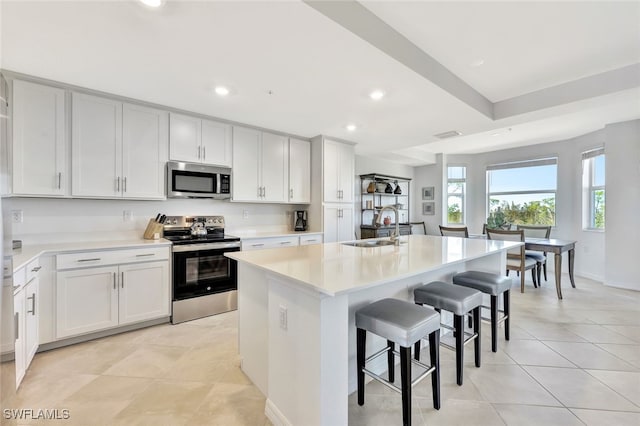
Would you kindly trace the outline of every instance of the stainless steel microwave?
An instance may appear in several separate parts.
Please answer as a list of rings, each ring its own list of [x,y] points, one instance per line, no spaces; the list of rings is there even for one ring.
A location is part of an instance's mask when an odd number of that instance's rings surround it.
[[[176,162],[167,162],[167,198],[198,198],[231,199],[231,178],[232,174],[230,168],[212,166],[192,163]]]

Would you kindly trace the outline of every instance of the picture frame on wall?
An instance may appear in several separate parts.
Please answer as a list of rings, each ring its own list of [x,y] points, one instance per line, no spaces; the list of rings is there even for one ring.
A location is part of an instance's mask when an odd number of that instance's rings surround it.
[[[422,199],[425,200],[434,200],[434,189],[436,189],[432,186],[428,187],[423,187],[422,190]]]
[[[435,202],[423,202],[422,205],[422,214],[425,215],[435,215]]]

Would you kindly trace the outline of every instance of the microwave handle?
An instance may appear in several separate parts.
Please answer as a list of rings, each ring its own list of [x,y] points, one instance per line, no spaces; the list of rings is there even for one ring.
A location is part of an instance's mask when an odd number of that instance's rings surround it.
[[[221,175],[220,173],[216,173],[216,190],[213,192],[220,194],[221,192]]]

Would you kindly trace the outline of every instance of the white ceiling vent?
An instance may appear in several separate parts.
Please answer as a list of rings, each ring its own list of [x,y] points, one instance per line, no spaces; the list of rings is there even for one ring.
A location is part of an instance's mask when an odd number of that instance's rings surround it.
[[[443,139],[450,138],[462,135],[462,133],[456,130],[450,130],[452,131],[442,132],[444,133],[435,134],[434,136],[440,139]]]

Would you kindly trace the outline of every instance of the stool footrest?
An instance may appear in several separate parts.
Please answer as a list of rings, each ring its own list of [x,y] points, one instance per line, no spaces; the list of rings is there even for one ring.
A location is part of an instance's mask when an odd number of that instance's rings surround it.
[[[498,320],[497,323],[499,324],[505,321],[509,316],[505,314],[504,310],[498,309],[498,313],[502,314]],[[491,319],[488,317],[481,316],[481,320],[485,322],[486,323],[490,323]],[[490,307],[484,305],[480,305],[481,308],[490,309]],[[473,313],[468,313],[465,315],[471,316],[472,314]]]
[[[412,358],[411,361],[412,365],[416,365],[426,370],[411,382],[411,387],[417,384],[421,381],[428,375],[435,371],[435,367],[423,363]],[[401,388],[395,385],[379,375],[370,370],[365,367],[361,370],[367,375],[376,380],[393,390],[400,393],[402,392]],[[386,347],[379,351],[369,357],[365,361],[365,363],[370,361],[378,357],[387,353],[391,348]],[[394,355],[398,356],[400,355],[398,351],[391,351]]]

